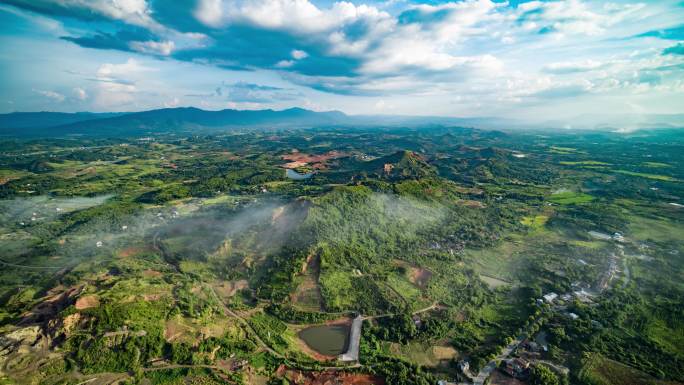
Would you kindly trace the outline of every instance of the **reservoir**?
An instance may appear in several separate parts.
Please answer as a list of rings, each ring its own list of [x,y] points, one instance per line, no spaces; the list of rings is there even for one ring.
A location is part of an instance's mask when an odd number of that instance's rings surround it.
[[[303,330],[299,333],[299,337],[312,349],[321,354],[328,356],[336,356],[345,352],[347,348],[348,342],[349,329],[348,325],[323,325],[310,327]]]
[[[304,174],[298,173],[298,172],[291,169],[286,169],[286,177],[295,180],[302,180],[310,178],[314,174],[312,173],[308,173]]]

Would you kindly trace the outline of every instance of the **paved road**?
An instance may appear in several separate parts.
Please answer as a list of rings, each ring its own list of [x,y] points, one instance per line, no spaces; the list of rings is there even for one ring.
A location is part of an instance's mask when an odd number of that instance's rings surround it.
[[[483,367],[476,376],[470,376],[471,379],[474,385],[483,385],[486,380],[497,367],[499,362],[507,358],[523,340],[522,336],[518,338],[504,348],[501,353]],[[622,286],[624,288],[629,282],[631,278],[629,268],[623,253],[622,255],[622,259],[624,266],[625,279]],[[556,366],[551,363],[544,362],[554,366]],[[568,368],[562,367],[566,370]]]
[[[474,385],[483,385],[486,380],[497,367],[500,361],[507,358],[523,340],[522,336],[518,338],[505,347],[500,354],[495,357],[495,358],[485,365],[475,377],[470,377]]]

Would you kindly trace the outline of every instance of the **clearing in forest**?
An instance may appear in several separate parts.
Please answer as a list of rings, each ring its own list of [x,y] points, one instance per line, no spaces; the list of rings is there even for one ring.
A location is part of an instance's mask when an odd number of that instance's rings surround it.
[[[291,296],[291,300],[294,306],[301,310],[317,312],[322,310],[323,304],[320,288],[318,281],[320,270],[320,256],[311,256],[306,264],[303,266],[302,273],[300,277],[301,281],[294,292]]]

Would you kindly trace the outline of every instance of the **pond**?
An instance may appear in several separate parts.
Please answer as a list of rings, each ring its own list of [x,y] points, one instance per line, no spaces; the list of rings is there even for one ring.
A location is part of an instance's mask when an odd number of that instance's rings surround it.
[[[348,344],[349,327],[346,325],[325,325],[323,326],[317,326],[306,328],[299,333],[299,337],[312,349],[321,354],[328,356],[336,356],[345,352]]]
[[[307,179],[313,176],[313,173],[309,173],[303,174],[298,172],[291,169],[286,169],[286,177],[291,179],[298,180],[302,180]]]

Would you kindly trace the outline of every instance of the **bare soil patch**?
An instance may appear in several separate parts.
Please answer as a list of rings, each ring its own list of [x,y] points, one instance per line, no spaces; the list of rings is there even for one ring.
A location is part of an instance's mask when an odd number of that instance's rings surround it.
[[[410,282],[422,289],[426,287],[429,281],[433,274],[430,270],[418,267],[409,267],[409,278]]]
[[[121,258],[128,258],[132,256],[136,255],[149,251],[149,249],[145,247],[140,247],[132,246],[123,249],[118,252],[118,256]]]
[[[347,156],[347,154],[337,151],[330,151],[324,154],[314,155],[310,155],[305,153],[295,152],[281,156],[283,160],[288,160],[293,162],[314,163],[321,163],[333,159],[341,158],[342,157]]]
[[[89,295],[78,298],[75,304],[75,308],[79,310],[96,307],[100,305],[99,298],[97,295]]]
[[[176,320],[168,320],[165,325],[164,336],[167,342],[172,342],[188,332],[189,328]]]
[[[219,284],[215,284],[214,287],[218,295],[224,299],[230,298],[236,294],[239,290],[249,288],[248,280],[242,279],[241,280],[227,281],[223,281]]]
[[[450,360],[457,356],[458,352],[452,347],[448,346],[434,346],[432,350],[434,355],[436,359],[441,360]]]
[[[75,313],[67,316],[63,319],[62,324],[64,330],[66,335],[70,335],[71,331],[75,329],[79,324],[80,326],[82,319],[83,321],[82,315],[79,313]]]
[[[526,382],[516,379],[507,375],[503,373],[499,370],[495,370],[490,377],[488,383],[491,385],[526,385]]]
[[[485,206],[482,202],[473,200],[460,200],[458,203],[464,206],[474,208],[485,208]]]
[[[144,294],[143,297],[144,300],[149,302],[154,301],[160,300],[163,294],[157,293],[153,294]]]
[[[154,278],[162,276],[162,273],[158,271],[150,269],[148,269],[143,271],[143,276],[147,277],[148,278]]]
[[[331,384],[344,385],[384,385],[385,381],[380,377],[368,374],[349,373],[338,371],[308,372],[291,369],[281,366],[277,371],[277,376],[286,378],[293,383],[305,385],[327,385]]]

